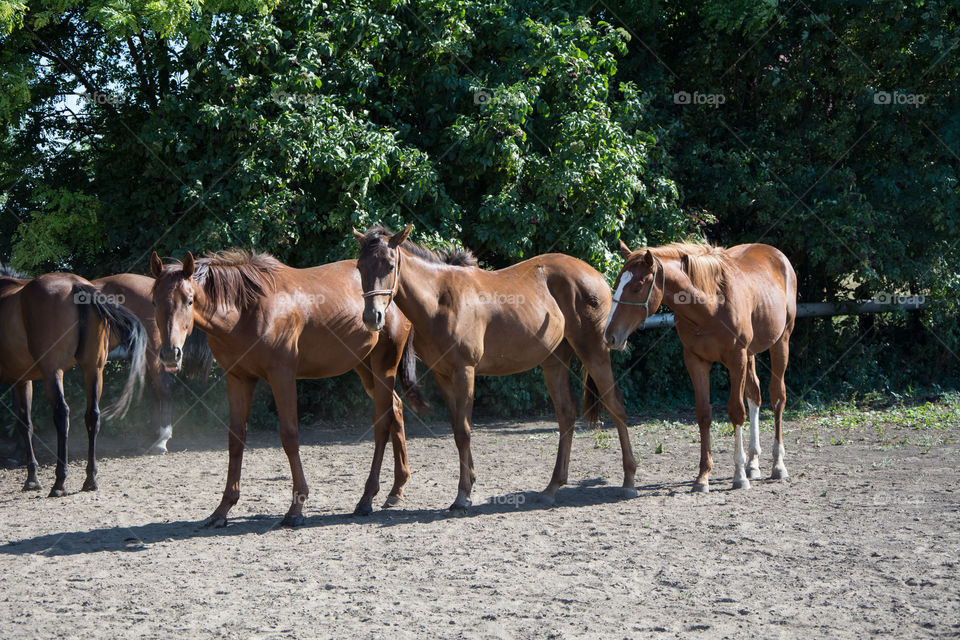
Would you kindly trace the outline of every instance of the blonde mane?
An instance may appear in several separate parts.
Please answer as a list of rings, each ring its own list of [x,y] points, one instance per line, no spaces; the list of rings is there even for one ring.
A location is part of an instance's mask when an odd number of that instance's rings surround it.
[[[731,262],[725,248],[703,243],[685,242],[679,242],[656,247],[638,249],[631,257],[643,255],[648,249],[658,258],[676,258],[685,259],[688,274],[694,286],[708,296],[714,296],[721,293],[725,289],[727,277],[731,266]]]

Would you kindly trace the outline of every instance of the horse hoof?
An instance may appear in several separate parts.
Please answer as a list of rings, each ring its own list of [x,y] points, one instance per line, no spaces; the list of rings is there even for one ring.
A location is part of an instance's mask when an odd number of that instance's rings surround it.
[[[372,514],[373,510],[372,505],[368,503],[359,503],[356,507],[353,513],[354,516],[367,516]]]
[[[784,468],[774,468],[771,475],[771,479],[779,480],[780,479],[785,479],[789,477],[788,471]]]
[[[305,524],[305,517],[301,514],[291,515],[293,514],[287,514],[281,522],[281,526],[292,528],[301,526]]]
[[[692,486],[691,493],[709,493],[709,484],[700,484],[696,483]]]
[[[747,479],[754,480],[761,479],[762,473],[758,466],[757,468],[748,468],[747,473]]]
[[[81,491],[94,491],[98,490],[98,483],[94,480],[87,480],[83,485]]]
[[[28,479],[23,486],[22,491],[37,491],[41,490],[41,485],[37,480],[33,479]]]
[[[449,511],[456,512],[464,512],[470,507],[472,503],[469,498],[463,499],[458,498],[449,508]]]
[[[390,495],[386,499],[382,507],[383,508],[390,508],[398,506],[404,503],[405,499],[401,496]]]
[[[545,492],[540,492],[537,497],[537,502],[543,505],[548,506],[554,506],[556,502],[555,495]]]
[[[204,529],[223,528],[227,526],[227,521],[226,517],[221,517],[214,515],[206,520],[200,527]]]
[[[751,489],[750,481],[747,479],[743,479],[741,480],[734,480],[732,486],[733,490],[744,489]]]
[[[630,487],[623,487],[621,490],[621,496],[626,499],[632,499],[638,497],[639,494],[636,488]]]
[[[167,453],[168,451],[165,445],[161,446],[159,445],[155,445],[148,450],[148,454],[153,455],[162,455]]]
[[[47,497],[65,497],[66,493],[65,489],[61,488],[54,487],[50,492]]]

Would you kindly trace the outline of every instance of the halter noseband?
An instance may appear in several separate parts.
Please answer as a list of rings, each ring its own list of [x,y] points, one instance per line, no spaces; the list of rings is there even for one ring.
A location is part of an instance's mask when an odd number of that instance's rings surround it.
[[[662,275],[661,289],[665,286],[665,271],[662,264],[657,256],[653,254],[654,264],[654,268],[653,281],[648,291],[648,294],[644,302],[636,302],[613,299],[614,303],[622,304],[630,306],[638,306],[644,308],[648,317],[650,316],[649,305],[648,307],[655,285],[658,270]]]
[[[402,257],[402,252],[399,246],[396,247],[397,255],[397,260],[394,273],[395,273],[394,281],[391,289],[372,290],[368,292],[363,292],[361,297],[367,298],[379,295],[389,295],[390,297],[384,310],[388,307],[393,300],[398,289],[399,281],[399,274]]]

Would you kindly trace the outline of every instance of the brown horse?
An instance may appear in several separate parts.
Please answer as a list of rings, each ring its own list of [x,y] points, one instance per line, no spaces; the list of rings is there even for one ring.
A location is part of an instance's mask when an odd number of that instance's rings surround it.
[[[154,283],[153,278],[136,274],[124,273],[93,280],[92,284],[105,295],[136,315],[145,328],[147,338],[146,357],[146,377],[152,398],[151,429],[156,438],[150,449],[150,453],[166,453],[167,444],[173,433],[172,404],[173,374],[166,370],[159,358],[160,334],[155,320],[152,295]],[[184,346],[183,371],[185,375],[206,379],[213,364],[213,356],[208,347],[205,334],[198,329],[190,334]],[[111,359],[126,357],[114,338],[111,342]]]
[[[0,382],[10,383],[14,388],[18,425],[28,456],[26,490],[40,489],[32,441],[33,428],[30,412],[33,380],[43,379],[47,398],[52,407],[58,445],[55,480],[50,497],[65,495],[66,464],[68,452],[69,409],[63,395],[63,373],[76,364],[82,369],[87,403],[85,418],[89,441],[86,474],[83,490],[97,490],[95,444],[100,425],[100,401],[103,369],[108,357],[110,340],[115,339],[129,355],[131,362],[128,378],[118,401],[106,410],[109,414],[123,415],[143,380],[146,337],[143,327],[133,314],[103,297],[90,282],[74,274],[52,273],[29,280],[5,269],[0,271],[0,364]]]
[[[161,337],[160,359],[173,370],[181,366],[184,341],[195,325],[206,332],[212,352],[225,371],[230,413],[228,474],[222,500],[204,526],[225,526],[228,510],[238,501],[243,453],[254,388],[259,378],[271,385],[277,408],[280,438],[290,464],[293,480],[293,501],[282,523],[292,527],[303,523],[302,509],[309,491],[299,455],[296,379],[301,378],[328,378],[354,370],[360,377],[366,392],[374,400],[375,451],[371,470],[355,514],[368,514],[379,487],[380,467],[389,434],[392,438],[396,477],[385,507],[400,503],[409,474],[401,400],[394,390],[398,367],[407,397],[415,411],[426,408],[415,381],[415,356],[408,342],[410,323],[398,312],[388,315],[383,333],[368,331],[359,319],[362,308],[360,284],[355,262],[344,261],[307,269],[290,268],[269,255],[230,251],[195,260],[189,252],[183,263],[164,266],[155,251],[150,262],[156,279],[153,293],[156,321]]]
[[[788,361],[789,341],[796,315],[797,277],[788,259],[776,248],[762,244],[744,244],[725,249],[703,244],[681,243],[632,251],[621,241],[620,250],[626,262],[615,284],[614,304],[604,335],[611,348],[624,349],[628,335],[656,311],[662,301],[674,311],[677,331],[684,346],[684,360],[695,389],[696,413],[701,436],[700,470],[692,491],[709,491],[709,475],[713,467],[710,437],[711,413],[709,386],[710,367],[715,362],[722,362],[730,373],[730,393],[727,410],[734,429],[735,447],[733,488],[750,488],[749,478],[760,477],[759,407],[761,400],[759,380],[756,373],[755,354],[770,350],[772,376],[769,389],[775,424],[775,442],[772,479],[788,477],[783,458],[782,417],[786,396],[784,376]],[[744,392],[749,400],[751,436],[749,462],[745,455],[740,432],[745,419]]]
[[[623,461],[623,494],[635,497],[634,480],[636,462],[631,448],[622,397],[613,377],[608,350],[603,342],[603,325],[612,301],[608,285],[601,274],[580,260],[560,254],[546,254],[494,272],[477,269],[471,256],[462,258],[457,266],[408,240],[410,225],[396,235],[379,228],[355,234],[361,246],[358,263],[365,299],[363,318],[368,329],[380,330],[389,311],[398,306],[416,329],[416,353],[431,368],[449,409],[460,462],[459,492],[451,509],[464,509],[470,505],[470,493],[476,477],[470,447],[470,439],[475,375],[503,376],[542,366],[548,390],[556,409],[560,435],[556,464],[550,483],[541,495],[544,502],[553,503],[557,489],[566,483],[577,406],[570,383],[570,359],[576,353],[588,374],[584,382],[585,412],[590,420],[597,419],[597,395],[611,415],[618,429]]]

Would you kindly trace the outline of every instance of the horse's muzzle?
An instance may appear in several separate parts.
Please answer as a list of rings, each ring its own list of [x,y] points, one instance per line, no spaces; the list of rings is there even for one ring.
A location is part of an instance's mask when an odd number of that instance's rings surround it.
[[[182,363],[183,352],[181,347],[168,346],[166,347],[162,347],[159,354],[161,362],[167,372],[176,372],[180,370]]]
[[[362,317],[364,324],[368,330],[378,332],[383,328],[385,319],[385,313],[381,310],[370,308],[366,308],[363,313]]]
[[[609,331],[604,331],[604,341],[608,348],[614,350],[621,351],[626,348],[627,336],[621,335],[619,331],[613,334]]]

